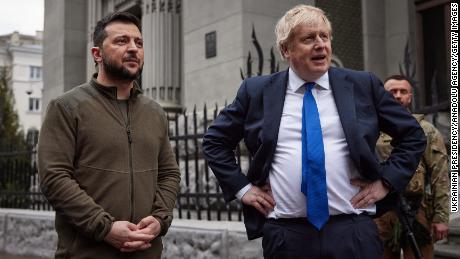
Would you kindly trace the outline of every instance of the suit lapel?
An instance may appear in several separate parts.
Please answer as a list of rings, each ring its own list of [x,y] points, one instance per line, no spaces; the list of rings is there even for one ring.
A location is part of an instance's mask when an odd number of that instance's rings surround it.
[[[355,104],[354,95],[353,83],[346,79],[346,75],[339,70],[332,68],[329,71],[329,81],[337,108],[342,126],[348,145],[350,152],[351,157],[355,163],[359,172],[360,166],[359,149],[358,151],[359,145],[357,130],[359,130],[354,126],[357,125]]]
[[[284,104],[286,90],[287,86],[288,73],[286,70],[285,72],[276,74],[272,79],[270,83],[264,89],[263,99],[264,107],[264,121],[263,125],[264,139],[266,143],[272,143],[275,141],[278,134],[282,112]]]
[[[283,110],[288,79],[288,72],[287,70],[283,72],[275,74],[269,84],[265,86],[263,93],[263,109],[264,114],[263,129],[263,143],[265,154],[267,159],[265,164],[271,164],[276,146],[282,112]],[[264,176],[268,176],[269,166],[266,166],[263,171]]]

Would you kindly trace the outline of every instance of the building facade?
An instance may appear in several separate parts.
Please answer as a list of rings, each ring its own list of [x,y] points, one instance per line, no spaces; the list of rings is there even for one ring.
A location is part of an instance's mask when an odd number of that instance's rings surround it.
[[[14,95],[15,109],[18,114],[19,122],[24,133],[31,131],[35,131],[39,129],[41,125],[42,99],[43,80],[42,61],[42,32],[37,31],[36,35],[24,35],[17,32],[0,36],[0,67],[6,67],[9,74],[10,84]]]
[[[174,110],[192,109],[196,105],[201,106],[205,103],[222,105],[232,100],[244,76],[250,70],[252,75],[269,74],[272,61],[282,69],[287,68],[275,47],[274,25],[284,12],[297,4],[308,4],[320,7],[327,13],[333,27],[333,45],[334,65],[373,72],[383,80],[389,75],[403,73],[412,79],[415,86],[415,110],[426,108],[430,111],[448,111],[448,82],[447,78],[448,64],[448,14],[450,10],[450,1],[444,0],[293,0],[131,0],[45,0],[44,75],[45,84],[44,103],[65,91],[88,80],[94,72],[94,64],[89,51],[92,45],[91,34],[98,19],[113,11],[128,11],[141,18],[145,45],[145,64],[141,81],[144,94],[158,101],[165,109]],[[252,37],[254,30],[257,40],[257,45]]]

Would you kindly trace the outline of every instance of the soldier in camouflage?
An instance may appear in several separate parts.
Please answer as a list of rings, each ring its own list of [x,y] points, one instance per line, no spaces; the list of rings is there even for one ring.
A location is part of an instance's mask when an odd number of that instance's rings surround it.
[[[427,147],[419,165],[411,181],[407,187],[404,196],[411,206],[411,210],[415,219],[412,225],[414,234],[423,256],[423,258],[433,258],[433,242],[446,238],[448,233],[448,223],[449,215],[448,211],[449,201],[448,160],[446,149],[440,132],[430,123],[423,119],[423,115],[418,114],[414,114],[414,116],[420,124],[426,134],[427,140]],[[402,234],[401,224],[395,211],[390,211],[375,220],[385,245],[384,258],[400,258],[400,252],[402,248],[404,252],[404,258],[415,258],[408,242]],[[409,108],[412,98],[412,88],[407,78],[399,75],[394,75],[385,80],[384,86],[404,107]],[[388,158],[392,150],[391,139],[388,135],[382,133],[377,143],[377,153],[383,161]]]

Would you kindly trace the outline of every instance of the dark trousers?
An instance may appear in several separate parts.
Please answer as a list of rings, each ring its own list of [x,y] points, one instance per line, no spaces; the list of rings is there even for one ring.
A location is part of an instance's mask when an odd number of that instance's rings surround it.
[[[331,216],[326,225],[319,231],[304,218],[286,219],[268,219],[264,226],[262,243],[263,247],[264,258],[269,259],[301,259],[305,258],[324,259],[378,259],[383,257],[383,245],[378,233],[376,225],[372,219],[367,215],[338,215],[336,216]]]

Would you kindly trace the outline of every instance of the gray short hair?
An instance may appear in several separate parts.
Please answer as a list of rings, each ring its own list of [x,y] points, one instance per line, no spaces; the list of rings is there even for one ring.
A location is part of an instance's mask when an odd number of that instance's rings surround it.
[[[287,11],[283,17],[279,20],[275,28],[276,42],[277,47],[284,60],[284,57],[282,49],[283,45],[287,43],[292,35],[292,30],[300,24],[312,25],[317,23],[318,20],[323,20],[328,28],[328,30],[332,36],[332,28],[331,24],[323,10],[319,9],[319,8],[307,5],[298,5],[293,8]]]

